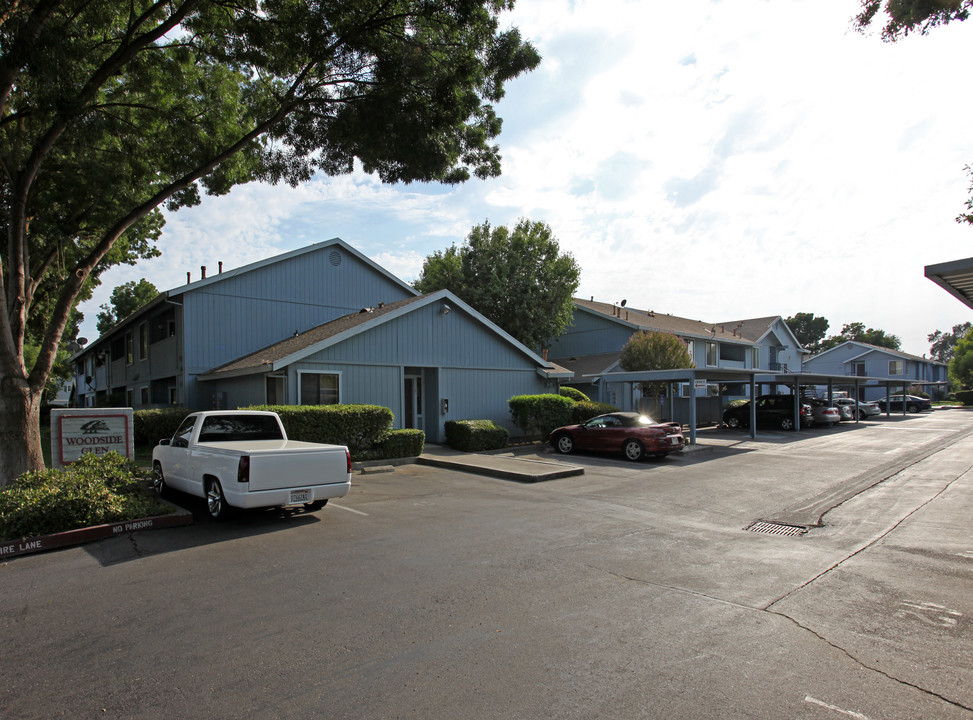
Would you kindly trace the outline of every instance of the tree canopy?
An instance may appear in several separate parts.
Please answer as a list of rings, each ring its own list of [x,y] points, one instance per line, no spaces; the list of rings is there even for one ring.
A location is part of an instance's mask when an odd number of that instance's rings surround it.
[[[785,322],[803,347],[813,353],[818,351],[820,342],[824,338],[830,322],[822,316],[817,316],[812,313],[800,312],[793,316],[786,318]]]
[[[973,328],[970,328],[963,337],[959,339],[955,347],[954,355],[949,364],[949,374],[951,379],[965,389],[973,388]]]
[[[819,344],[819,353],[849,341],[855,341],[895,350],[899,350],[901,346],[901,341],[898,337],[880,329],[868,328],[861,322],[852,322],[844,325],[840,333],[826,338]]]
[[[973,323],[969,322],[954,325],[951,332],[942,332],[937,329],[934,333],[929,334],[927,338],[931,345],[930,350],[930,354],[932,358],[941,362],[948,363],[952,358],[957,344],[967,333],[973,327]]]
[[[973,0],[861,0],[862,11],[852,21],[857,30],[864,31],[876,24],[882,24],[881,34],[884,41],[895,42],[912,33],[927,34],[930,29],[956,21],[968,20],[973,4]]]
[[[160,293],[155,285],[142,277],[138,282],[130,281],[115,287],[110,295],[109,302],[101,305],[101,311],[97,316],[97,329],[100,334],[104,334],[118,323],[155,298]]]
[[[640,330],[631,336],[621,352],[619,360],[620,367],[626,371],[678,369],[695,367],[685,342],[672,332]],[[643,395],[658,395],[663,391],[661,383],[641,383]]]
[[[522,219],[511,229],[502,226],[493,228],[488,221],[474,227],[461,247],[455,246],[427,257],[415,286],[423,294],[446,288],[526,346],[538,349],[560,334],[573,319],[573,296],[579,284],[580,270],[570,253],[562,253],[550,227],[544,223]]]
[[[201,193],[224,194],[237,184],[257,179],[300,183],[318,172],[337,174],[351,171],[356,164],[387,182],[435,181],[453,183],[500,174],[499,119],[493,108],[508,81],[538,65],[539,55],[515,28],[500,30],[499,14],[513,6],[512,0],[169,0],[19,0],[0,9],[0,223],[6,245],[0,271],[0,414],[9,419],[0,430],[0,483],[24,470],[43,467],[37,429],[39,399],[71,310],[108,267],[156,254],[163,221],[160,206],[171,209],[198,204]],[[39,353],[30,371],[23,361],[25,330],[41,313]]]

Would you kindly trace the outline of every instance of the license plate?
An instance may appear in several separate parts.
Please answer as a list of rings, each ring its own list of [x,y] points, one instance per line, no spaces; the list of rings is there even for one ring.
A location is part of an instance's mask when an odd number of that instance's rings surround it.
[[[300,490],[294,490],[290,491],[290,504],[299,504],[311,502],[311,493],[310,489],[302,489]]]

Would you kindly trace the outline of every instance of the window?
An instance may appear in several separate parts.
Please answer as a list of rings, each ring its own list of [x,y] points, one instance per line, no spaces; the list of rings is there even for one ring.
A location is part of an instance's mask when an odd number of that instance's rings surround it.
[[[190,437],[196,422],[196,417],[187,417],[175,433],[172,440],[172,445],[178,447],[188,447]]]
[[[896,360],[894,361],[889,361],[889,375],[905,375],[905,362],[901,360]]]
[[[852,368],[852,374],[859,377],[866,377],[866,368],[864,362],[859,362],[857,363],[853,363]]]
[[[129,388],[125,392],[125,402],[127,407],[134,407],[134,394],[133,389]]]
[[[693,341],[688,341],[686,344],[686,349],[688,353],[690,360],[695,364],[694,350],[695,344]]]
[[[745,362],[745,347],[740,345],[721,343],[719,345],[719,356],[721,360],[725,361],[743,363]]]
[[[299,403],[305,405],[327,405],[339,403],[339,374],[304,372],[300,374],[300,390]]]
[[[287,404],[285,378],[278,376],[272,376],[268,375],[266,379],[266,402],[270,405],[274,405]]]
[[[145,360],[148,356],[148,327],[147,323],[142,323],[139,328],[139,360]]]
[[[150,395],[148,386],[141,386],[140,389],[140,405],[146,405],[150,404]]]
[[[134,360],[134,339],[131,331],[125,334],[125,346],[126,364],[133,364]]]
[[[717,343],[713,342],[706,342],[706,366],[717,366],[718,362],[717,347]]]

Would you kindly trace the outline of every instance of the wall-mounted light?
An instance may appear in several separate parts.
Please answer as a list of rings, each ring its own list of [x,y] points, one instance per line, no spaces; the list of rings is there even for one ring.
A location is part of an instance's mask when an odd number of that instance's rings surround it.
[[[441,313],[442,315],[446,315],[451,311],[451,307],[447,304],[445,302],[441,307]]]

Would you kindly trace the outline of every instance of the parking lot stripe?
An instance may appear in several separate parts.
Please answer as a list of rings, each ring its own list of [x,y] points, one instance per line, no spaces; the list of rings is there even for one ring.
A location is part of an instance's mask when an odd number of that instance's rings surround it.
[[[334,503],[329,503],[330,507],[333,507],[344,510],[364,516],[368,516],[368,514],[361,511],[339,505]]]

